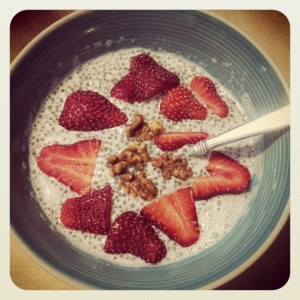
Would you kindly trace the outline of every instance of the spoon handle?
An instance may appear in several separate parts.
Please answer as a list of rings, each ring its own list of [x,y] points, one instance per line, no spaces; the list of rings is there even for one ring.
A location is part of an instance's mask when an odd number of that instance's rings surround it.
[[[230,143],[250,137],[282,129],[289,127],[290,123],[290,105],[287,105],[277,110],[258,118],[236,127],[228,131],[210,139],[205,140],[199,142],[193,146],[188,156],[199,155],[204,154],[211,149]]]

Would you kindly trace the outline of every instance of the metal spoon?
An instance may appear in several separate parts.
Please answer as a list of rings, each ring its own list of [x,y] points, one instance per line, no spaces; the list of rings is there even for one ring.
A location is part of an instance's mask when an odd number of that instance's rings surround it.
[[[188,156],[200,156],[206,153],[210,150],[214,148],[250,137],[286,128],[290,126],[290,105],[287,105],[277,110],[258,118],[236,127],[230,130],[215,137],[198,142],[192,146],[186,146],[182,148],[180,152],[184,153]]]

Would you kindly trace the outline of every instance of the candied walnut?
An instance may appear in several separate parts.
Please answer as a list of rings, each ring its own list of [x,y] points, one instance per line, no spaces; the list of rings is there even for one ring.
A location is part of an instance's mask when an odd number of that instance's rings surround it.
[[[114,177],[115,176],[125,172],[131,166],[140,171],[144,170],[144,163],[148,162],[150,159],[146,146],[142,143],[135,142],[131,144],[125,149],[117,156],[113,155],[107,158],[107,162],[110,167],[109,172],[110,176]]]
[[[188,178],[192,177],[193,173],[192,169],[188,166],[188,161],[179,156],[171,156],[170,157],[168,153],[163,153],[160,157],[156,158],[151,161],[152,166],[161,170],[163,179],[166,180],[170,180],[172,176],[183,181],[184,181]]]
[[[134,198],[139,197],[145,200],[149,201],[155,199],[157,196],[158,190],[152,181],[147,178],[145,172],[141,172],[136,174],[130,173],[126,173],[121,175],[121,181],[120,185],[123,187],[126,192],[131,194]]]
[[[156,120],[153,121],[149,124],[145,121],[144,116],[140,114],[134,114],[133,118],[134,118],[133,122],[132,123],[127,125],[125,130],[126,132],[126,136],[129,137],[133,137],[140,142],[152,140],[155,136],[159,134],[164,130],[163,125],[160,121]]]

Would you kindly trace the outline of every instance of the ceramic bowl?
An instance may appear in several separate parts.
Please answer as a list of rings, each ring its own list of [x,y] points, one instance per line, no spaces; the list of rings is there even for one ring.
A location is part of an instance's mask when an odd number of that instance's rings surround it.
[[[137,268],[121,267],[92,257],[72,246],[50,226],[50,222],[44,214],[35,198],[26,164],[28,160],[28,137],[31,122],[48,92],[59,79],[72,70],[74,57],[83,62],[108,52],[129,47],[142,47],[156,50],[161,49],[181,54],[198,63],[228,89],[234,92],[235,99],[245,99],[245,93],[249,94],[250,104],[243,100],[239,104],[243,111],[251,117],[263,115],[289,103],[288,90],[276,68],[262,51],[257,48],[250,40],[227,24],[207,14],[196,11],[91,11],[72,14],[50,28],[43,33],[21,53],[12,65],[11,74],[11,217],[12,229],[18,238],[35,256],[45,266],[78,288],[115,289],[184,289],[215,288],[238,274],[257,259],[276,236],[289,214],[289,194],[290,190],[289,165],[289,152],[290,148],[289,131],[279,132],[266,135],[262,138],[262,177],[253,179],[252,188],[256,189],[247,214],[237,224],[221,241],[198,254],[179,262],[162,266]],[[251,113],[246,107],[252,107]]]

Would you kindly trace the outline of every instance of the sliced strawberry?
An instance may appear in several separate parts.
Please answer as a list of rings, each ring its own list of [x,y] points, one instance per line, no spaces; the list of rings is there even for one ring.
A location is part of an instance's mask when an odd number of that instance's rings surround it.
[[[40,169],[46,174],[55,178],[60,182],[67,186],[69,186],[72,191],[82,195],[90,193],[91,189],[92,178],[96,161],[101,144],[100,140],[92,139],[94,140],[86,140],[67,145],[55,144],[43,147],[37,159],[37,163]]]
[[[200,233],[195,204],[192,197],[192,191],[190,187],[189,188],[185,188],[168,195],[163,195],[142,208],[141,214],[153,224],[162,231],[172,240],[184,247],[187,247],[198,241]]]
[[[66,100],[62,111],[58,121],[61,126],[68,130],[83,131],[93,131],[106,129],[116,127],[125,124],[128,120],[126,115],[116,106],[110,102],[103,96],[96,92],[79,90],[68,96]]]
[[[112,193],[111,185],[106,185],[103,189],[95,191],[90,194],[74,198],[71,198],[64,201],[61,208],[60,219],[63,225],[68,228],[97,234],[107,234],[111,226]]]
[[[156,264],[164,258],[166,254],[166,248],[164,244],[160,239],[150,224],[140,215],[132,211],[127,211],[117,217],[112,225],[107,237],[104,247],[105,252],[113,254],[123,254],[128,253],[141,258],[147,263]]]
[[[169,132],[167,133],[163,133],[159,135],[154,137],[153,142],[154,144],[164,151],[173,151],[178,149],[188,144],[194,144],[198,142],[207,138],[208,134],[205,132]]]
[[[137,94],[135,86],[136,86],[137,77],[136,73],[132,72],[130,72],[126,75],[119,81],[115,84],[110,93],[112,97],[119,99],[132,104],[133,103],[139,99],[139,97]]]
[[[222,194],[237,194],[247,190],[250,186],[251,176],[249,170],[244,166],[237,161],[218,151],[213,151],[210,156],[209,163],[206,167],[206,170],[211,174],[207,176],[200,176],[195,178],[192,185],[193,193],[195,200],[207,199],[214,196]]]
[[[167,93],[163,98],[160,105],[160,110],[163,115],[169,119],[176,122],[187,119],[198,120],[202,120],[206,119],[207,115],[207,111],[205,107],[198,101],[189,89],[183,86],[178,86],[168,91]]]
[[[207,107],[215,114],[220,117],[223,118],[227,116],[229,111],[228,106],[225,101],[222,100],[222,99],[217,92],[216,88],[213,82],[208,78],[204,76],[197,76],[192,79],[190,86],[191,90],[197,98],[204,102]]]
[[[136,102],[142,102],[162,92],[166,91],[175,86],[179,84],[179,77],[175,74],[169,71],[160,65],[150,56],[146,54],[141,54],[131,58],[130,65],[130,69],[128,74],[124,76],[121,80],[117,82],[111,91],[111,96],[124,101],[131,103]]]

